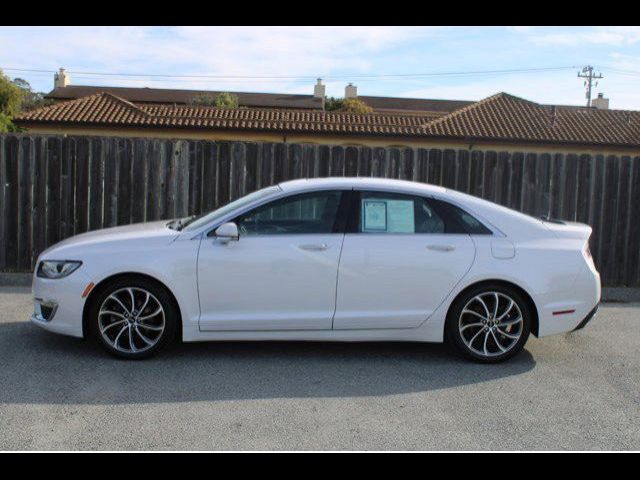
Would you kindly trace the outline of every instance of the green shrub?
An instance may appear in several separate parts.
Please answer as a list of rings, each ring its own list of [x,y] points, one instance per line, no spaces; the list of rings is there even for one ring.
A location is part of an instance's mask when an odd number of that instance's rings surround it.
[[[345,99],[330,97],[325,99],[325,111],[336,111],[361,114],[366,113],[372,113],[373,109],[360,99],[354,98]]]
[[[206,93],[195,96],[191,101],[192,104],[210,106],[221,108],[238,108],[238,96],[227,92],[222,92],[216,95]]]

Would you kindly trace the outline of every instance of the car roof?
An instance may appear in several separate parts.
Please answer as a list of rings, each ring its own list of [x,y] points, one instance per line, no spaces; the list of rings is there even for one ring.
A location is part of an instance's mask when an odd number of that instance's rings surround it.
[[[284,182],[279,185],[283,192],[288,193],[303,192],[324,189],[347,189],[351,188],[362,189],[382,190],[419,195],[433,196],[452,203],[462,208],[492,227],[492,230],[497,231],[514,239],[525,238],[536,238],[540,233],[547,231],[541,221],[517,211],[484,199],[440,186],[403,180],[363,177],[329,177],[323,178],[298,179]]]
[[[386,189],[400,191],[423,193],[441,193],[447,191],[444,187],[428,184],[409,181],[383,178],[359,177],[328,177],[324,178],[312,178],[300,179],[283,182],[279,184],[283,191],[291,192],[298,191],[312,190],[320,188],[337,188],[341,189],[353,187],[358,188]]]

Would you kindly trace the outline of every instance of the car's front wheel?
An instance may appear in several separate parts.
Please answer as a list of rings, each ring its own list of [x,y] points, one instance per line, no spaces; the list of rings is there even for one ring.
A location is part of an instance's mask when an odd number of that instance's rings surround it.
[[[493,363],[503,361],[513,356],[521,350],[526,342],[530,333],[533,315],[528,302],[518,290],[501,284],[485,284],[469,290],[455,300],[449,312],[446,325],[447,340],[461,353],[468,358],[485,363]]]
[[[119,357],[131,359],[145,358],[155,354],[174,338],[178,317],[175,305],[169,293],[155,282],[142,278],[131,277],[117,279],[104,286],[92,301],[90,315],[92,330],[102,346],[110,353]]]

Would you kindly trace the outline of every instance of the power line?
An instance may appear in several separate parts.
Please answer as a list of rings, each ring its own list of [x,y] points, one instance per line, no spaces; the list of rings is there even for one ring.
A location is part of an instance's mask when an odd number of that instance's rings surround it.
[[[328,80],[351,79],[370,79],[393,78],[403,79],[431,77],[466,76],[477,76],[528,73],[564,70],[578,68],[574,66],[563,66],[561,67],[552,67],[517,69],[508,69],[438,72],[390,74],[366,74],[318,75],[323,79]],[[119,72],[96,72],[71,70],[67,72],[74,75],[80,75],[106,77],[142,77],[148,79],[154,78],[183,79],[205,79],[228,80],[250,79],[261,80],[314,80],[319,76],[301,75],[228,75],[206,74],[186,74],[182,75],[170,74],[154,74]],[[2,70],[14,72],[55,74],[55,70],[44,69],[0,67]]]

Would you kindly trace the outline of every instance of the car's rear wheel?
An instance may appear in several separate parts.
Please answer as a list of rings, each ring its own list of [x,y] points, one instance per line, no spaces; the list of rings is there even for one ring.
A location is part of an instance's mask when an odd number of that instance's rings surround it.
[[[163,287],[152,281],[142,278],[131,277],[118,279],[104,286],[93,300],[90,312],[90,317],[93,333],[107,352],[122,358],[135,359],[145,358],[155,354],[174,338],[178,315],[170,294]]]
[[[530,333],[533,315],[529,303],[517,289],[501,284],[484,284],[465,292],[455,300],[449,312],[446,325],[447,338],[454,347],[467,358],[486,363],[495,363],[509,359],[520,351],[526,342]]]

